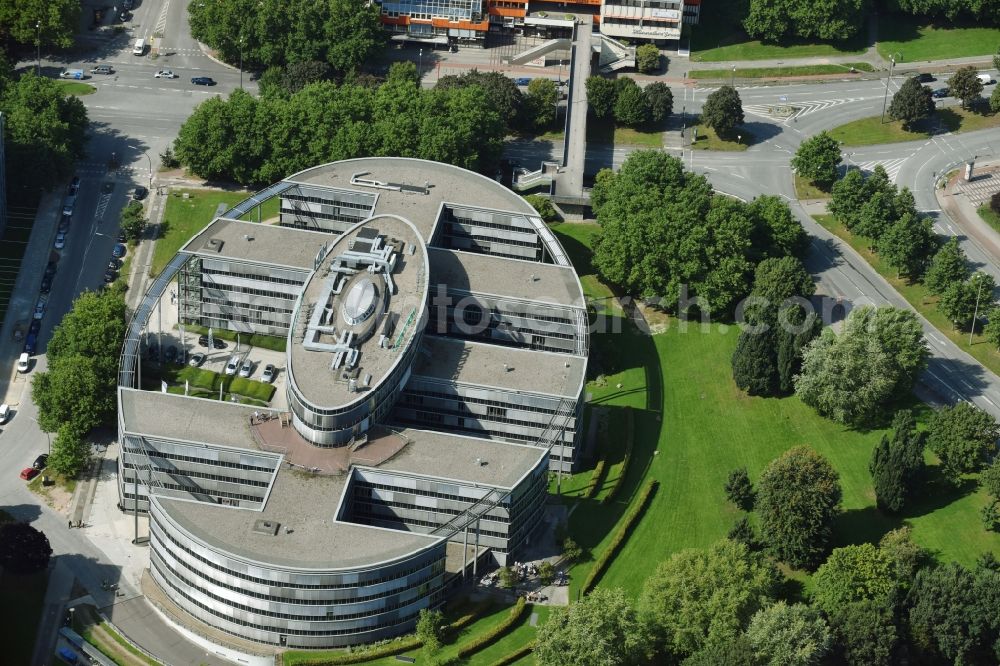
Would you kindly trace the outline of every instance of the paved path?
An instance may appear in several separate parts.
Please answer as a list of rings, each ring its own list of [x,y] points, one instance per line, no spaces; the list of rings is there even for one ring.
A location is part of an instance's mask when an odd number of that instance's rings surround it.
[[[572,73],[567,110],[568,120],[566,125],[568,133],[564,149],[563,168],[560,173],[556,185],[556,191],[560,196],[580,197],[583,192],[584,165],[586,154],[586,130],[588,107],[585,82],[590,75],[592,56],[591,48],[592,22],[578,20],[573,45]]]

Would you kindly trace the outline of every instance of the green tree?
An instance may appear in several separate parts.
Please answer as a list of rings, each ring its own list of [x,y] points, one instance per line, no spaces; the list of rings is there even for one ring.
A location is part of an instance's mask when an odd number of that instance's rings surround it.
[[[754,551],[759,549],[759,544],[755,528],[747,515],[742,515],[733,525],[727,534],[727,539],[745,545],[749,550]]]
[[[647,652],[648,647],[645,632],[631,603],[620,589],[598,588],[570,606],[554,609],[548,620],[539,628],[533,655],[540,666],[625,666],[648,663]]]
[[[474,69],[459,76],[451,75],[440,77],[434,88],[462,87],[477,86],[488,99],[490,106],[497,111],[508,130],[512,129],[521,124],[531,125],[530,121],[524,124],[524,96],[513,79],[501,72],[495,71],[481,71]]]
[[[995,604],[998,572],[981,569],[974,573],[956,563],[924,568],[919,571],[908,599],[910,633],[916,646],[927,653],[955,664],[976,664],[995,663],[996,657],[994,653],[998,619]]]
[[[813,182],[823,184],[831,184],[837,179],[838,167],[842,160],[840,145],[828,132],[824,131],[805,141],[800,145],[790,164],[797,174]]]
[[[870,197],[862,206],[858,217],[857,224],[853,231],[872,240],[874,247],[882,236],[893,224],[893,198],[885,193],[876,191]]]
[[[638,46],[635,53],[637,68],[639,72],[647,74],[658,71],[660,67],[660,53],[658,48],[653,44],[647,42]]]
[[[995,461],[981,473],[979,481],[980,486],[996,500],[1000,501],[1000,462]]]
[[[563,557],[569,562],[574,562],[580,559],[583,553],[583,552],[579,545],[570,537],[566,537],[563,541],[562,546]]]
[[[894,431],[891,439],[885,435],[874,449],[869,465],[875,492],[877,504],[881,510],[895,513],[900,511],[914,492],[922,474],[924,466],[923,452],[926,438],[924,433],[917,432],[915,421],[910,410],[900,410],[894,417],[892,426]]]
[[[55,46],[61,48],[68,48],[74,46],[74,38],[80,26],[81,4],[74,0],[3,0],[0,4],[0,43],[16,42],[25,45]]]
[[[827,208],[835,219],[851,230],[855,229],[859,223],[861,210],[863,206],[869,197],[870,193],[863,175],[859,169],[849,169],[843,178],[834,183],[831,191],[832,196]]]
[[[880,540],[878,545],[881,552],[885,554],[893,565],[894,575],[902,588],[908,588],[917,572],[929,557],[928,552],[912,541],[912,530],[908,525],[886,533]]]
[[[894,94],[889,107],[889,116],[894,120],[901,120],[904,129],[909,129],[913,123],[926,118],[935,112],[934,100],[930,89],[922,85],[916,77],[909,77],[900,86],[899,90]]]
[[[423,651],[429,656],[434,655],[440,649],[442,641],[442,629],[444,625],[444,616],[442,612],[438,610],[421,609],[419,613],[416,628],[416,636],[422,642]]]
[[[731,136],[736,126],[744,124],[744,116],[741,99],[737,91],[732,86],[724,85],[717,90],[709,94],[702,108],[701,122],[712,128],[721,136]]]
[[[762,542],[776,558],[798,568],[817,566],[828,551],[833,522],[840,510],[841,492],[839,476],[826,459],[807,447],[799,446],[787,451],[768,465],[758,481],[756,507],[760,521]]]
[[[507,589],[511,589],[515,587],[517,583],[517,576],[515,572],[511,567],[506,566],[499,569],[499,584],[501,588]]]
[[[533,195],[524,196],[525,201],[535,209],[546,223],[558,222],[559,217],[549,198],[539,195]]]
[[[857,602],[871,600],[890,606],[898,589],[893,563],[887,555],[870,542],[834,549],[824,564],[820,566],[813,577],[814,587],[812,599],[817,606],[829,614],[835,614],[840,609]]]
[[[543,560],[538,567],[538,572],[540,583],[544,586],[550,585],[554,582],[556,575],[556,570],[554,565],[549,560]]]
[[[929,448],[937,455],[941,462],[941,470],[945,477],[957,483],[962,475],[979,471],[982,466],[996,451],[996,441],[1000,433],[1000,428],[992,415],[975,406],[963,401],[936,411],[929,421],[927,443]]]
[[[990,110],[994,113],[1000,113],[1000,84],[996,87],[995,87],[989,99],[989,106]]]
[[[750,212],[763,232],[770,238],[762,243],[767,250],[767,254],[774,256],[794,255],[798,256],[804,253],[808,245],[808,237],[801,225],[792,215],[787,203],[775,195],[759,195],[749,205]]]
[[[713,642],[708,644],[703,648],[681,662],[683,666],[760,666],[761,662],[758,658],[753,647],[745,634],[741,634],[730,640]]]
[[[127,240],[135,242],[140,239],[146,226],[146,220],[144,214],[144,207],[140,202],[134,201],[121,210],[120,228]]]
[[[961,329],[968,329],[972,327],[978,304],[980,315],[984,314],[983,310],[992,302],[992,293],[995,287],[994,280],[990,274],[978,271],[965,282],[955,282],[948,286],[941,295],[938,304],[939,310],[954,323],[955,327]]]
[[[986,315],[987,319],[987,323],[983,329],[983,333],[987,340],[995,347],[1000,348],[1000,307],[993,306],[988,311]]]
[[[796,298],[807,299],[814,294],[816,288],[813,279],[800,260],[791,255],[779,258],[769,258],[762,261],[756,266],[751,297],[759,301],[754,308],[748,306],[747,319],[756,322],[775,323],[778,309],[789,305],[789,300]]]
[[[835,40],[847,40],[857,35],[863,26],[869,3],[865,0],[837,0],[819,3],[808,0],[749,0],[749,13],[742,24],[749,35],[767,42],[777,42],[784,37],[796,37],[804,39]]]
[[[912,279],[919,278],[928,264],[932,255],[940,246],[929,219],[906,214],[891,225],[878,240],[877,245],[878,253],[891,267],[895,268],[898,274],[903,274]]]
[[[599,76],[589,76],[585,83],[589,108],[597,119],[611,118],[613,115],[617,94],[616,81]]]
[[[924,277],[924,283],[932,294],[940,296],[946,291],[948,287],[957,282],[964,282],[969,275],[968,261],[964,252],[959,245],[957,238],[951,236],[934,255]]]
[[[528,86],[524,104],[527,116],[536,128],[549,128],[556,119],[556,106],[558,99],[558,94],[555,82],[547,78],[533,78]]]
[[[875,308],[866,306],[854,309],[847,317],[842,333],[838,336],[827,328],[806,347],[803,353],[802,373],[795,378],[795,392],[806,403],[828,418],[847,425],[860,426],[871,424],[880,413],[883,405],[910,390],[918,374],[925,366],[928,352],[922,329],[913,312],[889,307]]]
[[[81,471],[89,460],[90,450],[89,442],[84,438],[85,432],[73,422],[66,422],[59,426],[56,437],[52,442],[50,454],[47,463],[47,468],[72,479]]]
[[[959,68],[952,77],[948,79],[948,87],[951,95],[960,100],[963,108],[968,108],[975,102],[979,100],[984,87],[983,83],[978,78],[978,70],[972,65]]]
[[[617,123],[630,127],[638,127],[649,122],[650,118],[650,110],[647,103],[647,99],[642,90],[632,78],[621,78],[616,81],[617,92],[614,113]]]
[[[0,525],[0,564],[5,572],[17,575],[23,575],[42,571],[47,568],[52,552],[51,546],[45,534],[27,523],[17,522],[10,522]]]
[[[126,310],[124,296],[109,291],[95,292],[88,291],[81,294],[75,299],[70,310],[54,329],[47,347],[47,354],[50,361],[70,356],[80,355],[93,359],[101,374],[101,381],[112,388],[112,394],[117,384],[118,356],[125,338],[126,324],[125,320]]]
[[[77,424],[79,432],[87,432],[112,416],[115,409],[114,393],[102,379],[99,359],[78,355],[71,355],[51,360],[46,371],[35,374],[32,381],[32,397],[39,410],[38,424],[45,432],[55,432],[66,422]]]
[[[707,645],[736,639],[746,627],[754,613],[769,604],[774,597],[780,576],[776,568],[759,554],[750,552],[745,545],[728,540],[722,540],[705,549],[687,549],[674,554],[671,558],[659,564],[651,576],[645,580],[639,603],[639,611],[650,629],[654,641],[677,658],[693,655]]]
[[[668,85],[662,82],[655,82],[648,85],[643,89],[643,93],[645,100],[645,106],[648,108],[650,121],[654,123],[662,123],[672,113],[673,107],[673,99],[672,92]]]
[[[895,619],[896,609],[881,599],[856,601],[833,609],[827,616],[834,635],[843,655],[844,661],[852,666],[889,666],[900,662],[897,658],[900,641],[900,632]]]
[[[749,395],[768,396],[776,395],[779,387],[777,362],[773,334],[769,331],[758,331],[746,329],[741,332],[731,359],[733,378],[738,388]]]
[[[728,500],[741,509],[745,511],[749,511],[753,509],[754,497],[754,491],[746,466],[732,470],[730,472],[724,489]]]
[[[821,663],[832,647],[832,637],[826,622],[818,612],[805,604],[786,604],[783,600],[757,612],[750,621],[746,634],[761,662],[769,666],[810,666]]]

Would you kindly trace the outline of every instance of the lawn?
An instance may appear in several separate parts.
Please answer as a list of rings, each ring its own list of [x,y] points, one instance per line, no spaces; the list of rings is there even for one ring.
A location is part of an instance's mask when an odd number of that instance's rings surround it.
[[[48,569],[41,572],[25,576],[17,576],[6,572],[0,573],[0,641],[5,647],[4,663],[15,664],[30,664],[35,642],[38,624],[41,617],[48,580]]]
[[[235,205],[249,196],[249,192],[200,189],[172,189],[169,195],[163,219],[163,236],[157,240],[149,276],[154,277],[159,274],[170,260],[187,241],[211,222],[216,213],[219,204]],[[275,197],[261,206],[261,221],[267,220],[278,215],[279,198]],[[251,210],[243,219],[256,221],[256,212]],[[186,200],[184,194],[189,195]]]
[[[1000,374],[1000,352],[977,332],[970,347],[968,331],[963,332],[955,329],[952,324],[936,307],[937,297],[931,295],[921,283],[910,284],[907,280],[898,278],[894,270],[886,266],[878,256],[869,250],[869,240],[854,235],[841,224],[837,223],[830,215],[814,216],[816,221],[849,244],[860,254],[922,315],[943,334],[992,372]]]
[[[631,145],[652,148],[661,148],[663,144],[663,133],[665,127],[660,127],[636,129],[616,126],[612,119],[598,119],[590,117],[587,123],[587,142],[592,143],[617,145]]]
[[[901,62],[911,63],[919,61],[929,61],[950,58],[993,55],[1000,44],[1000,28],[979,27],[973,24],[931,24],[914,17],[896,14],[882,14],[879,19],[877,50],[885,59],[896,53],[902,55]]]
[[[720,61],[794,58],[820,56],[840,56],[864,53],[865,48],[862,36],[852,43],[838,44],[784,40],[779,44],[764,44],[751,38],[743,31],[738,14],[741,3],[723,2],[702,12],[699,26],[684,26],[690,31],[691,43],[690,61],[716,62]]]
[[[57,80],[56,82],[61,88],[63,93],[67,95],[83,96],[92,94],[96,92],[96,88],[94,86],[76,81],[62,80]]]
[[[985,204],[978,208],[978,213],[982,219],[988,223],[995,231],[1000,232],[1000,215],[990,209],[989,205]]]
[[[713,128],[706,125],[692,124],[692,131],[697,131],[697,139],[691,143],[693,149],[715,151],[746,151],[755,139],[750,133],[744,130],[738,135],[738,140],[720,137]]]
[[[829,188],[825,189],[796,173],[794,175],[794,185],[797,198],[801,200],[830,199],[831,196]]]
[[[596,334],[592,337],[591,378],[601,371],[607,379],[603,387],[591,381],[587,388],[594,403],[613,411],[628,405],[636,410],[636,443],[622,491],[616,501],[606,506],[592,500],[580,501],[570,519],[570,532],[593,559],[605,548],[615,524],[649,474],[660,481],[660,491],[599,584],[622,587],[633,596],[656,564],[681,548],[702,547],[724,537],[739,514],[724,498],[723,485],[730,469],[746,465],[755,480],[768,462],[792,446],[806,443],[828,458],[841,475],[845,510],[834,531],[837,545],[874,540],[901,523],[901,519],[882,515],[876,510],[867,468],[871,450],[884,431],[856,432],[822,418],[796,398],[770,399],[746,397],[733,386],[729,361],[738,335],[733,327],[689,325],[686,331],[674,320],[666,332],[651,337],[642,335],[627,325],[620,334]],[[947,495],[934,487],[903,518],[913,526],[915,539],[945,561],[953,559],[969,564],[986,549],[1000,550],[1000,535],[983,531],[978,512],[987,499],[979,492]],[[593,564],[587,559],[570,570],[574,587],[580,585]],[[556,230],[569,248],[578,243],[583,234],[565,235],[564,225]],[[917,403],[922,419],[927,410]],[[581,272],[591,269],[583,263]]]
[[[901,121],[891,121],[881,122],[881,116],[875,116],[850,122],[830,130],[832,136],[845,145],[850,146],[875,145],[898,142],[921,140],[945,132],[966,132],[1000,126],[1000,113],[981,113],[956,106],[940,108],[934,116],[913,125],[910,130],[904,130]]]
[[[739,79],[754,78],[773,78],[837,74],[850,74],[852,66],[856,70],[869,72],[873,70],[870,64],[861,62],[841,64],[826,64],[799,66],[736,69],[735,74],[732,69],[709,69],[689,71],[686,76],[693,79],[729,79],[734,76]]]

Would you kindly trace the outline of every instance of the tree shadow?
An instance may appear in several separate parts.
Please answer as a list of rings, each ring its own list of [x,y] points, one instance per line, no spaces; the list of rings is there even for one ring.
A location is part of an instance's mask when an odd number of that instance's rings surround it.
[[[782,126],[774,123],[762,121],[752,121],[743,123],[739,129],[744,131],[736,133],[742,134],[742,142],[750,146],[767,142],[781,134],[783,130]]]

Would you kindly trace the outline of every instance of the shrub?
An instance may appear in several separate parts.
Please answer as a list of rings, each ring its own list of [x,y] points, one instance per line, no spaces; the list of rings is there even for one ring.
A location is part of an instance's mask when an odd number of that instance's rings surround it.
[[[590,592],[624,543],[632,528],[640,519],[658,487],[658,481],[650,478],[640,493],[639,497],[621,521],[609,544],[599,557],[590,571],[581,588],[581,594],[586,594]]]
[[[514,652],[510,653],[499,659],[493,662],[489,666],[507,666],[516,662],[527,656],[529,654],[534,650],[534,642],[530,642]]]
[[[995,213],[1000,214],[1000,192],[996,192],[998,193],[993,194],[990,200],[990,209]]]

